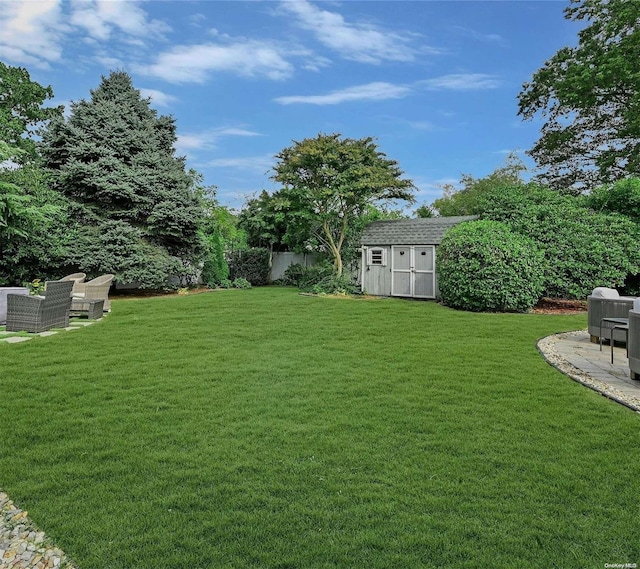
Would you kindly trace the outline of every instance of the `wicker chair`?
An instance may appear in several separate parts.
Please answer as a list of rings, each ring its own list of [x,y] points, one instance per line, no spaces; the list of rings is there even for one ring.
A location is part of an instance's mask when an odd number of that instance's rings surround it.
[[[87,300],[98,299],[104,299],[104,311],[110,311],[110,303],[108,298],[108,294],[115,275],[111,274],[105,274],[87,282],[78,284],[78,290],[74,290],[73,297]]]
[[[614,289],[602,287],[598,287],[587,297],[588,305],[588,329],[592,342],[597,343],[599,340],[601,325],[602,318],[628,318],[628,311],[633,308],[634,297],[619,296],[618,292]],[[602,327],[602,336],[604,340],[611,340],[612,329],[610,325]],[[621,333],[614,338],[615,341],[623,341],[625,336]]]
[[[79,285],[84,283],[87,274],[80,272],[74,273],[63,277],[60,281],[74,281],[73,292],[80,292]]]
[[[71,305],[71,293],[73,286],[73,281],[51,281],[46,283],[45,297],[28,296],[11,294],[7,296],[7,312],[6,331],[25,331],[33,333],[39,333],[54,327],[69,327],[69,313]]]

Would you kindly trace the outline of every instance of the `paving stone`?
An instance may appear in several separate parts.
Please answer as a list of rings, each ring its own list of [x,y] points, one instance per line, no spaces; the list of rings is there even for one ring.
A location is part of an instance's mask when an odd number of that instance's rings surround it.
[[[640,381],[636,382],[630,379],[628,361],[625,348],[614,348],[614,364],[610,359],[611,355],[610,348],[604,346],[601,352],[599,345],[590,342],[588,332],[584,330],[553,335],[542,339],[538,343],[538,349],[549,363],[573,379],[593,389],[614,400],[640,412]]]
[[[39,336],[45,337],[54,335],[58,333],[57,331],[48,330],[37,334]]]
[[[30,340],[33,337],[16,336],[12,336],[14,337],[8,337],[1,340],[7,343],[18,343]]]

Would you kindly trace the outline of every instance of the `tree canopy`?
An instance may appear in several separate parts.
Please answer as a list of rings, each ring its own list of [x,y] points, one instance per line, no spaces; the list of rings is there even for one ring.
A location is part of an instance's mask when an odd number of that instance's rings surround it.
[[[51,119],[62,116],[62,106],[54,107],[43,107],[44,102],[54,96],[51,86],[44,87],[38,83],[31,80],[28,72],[25,68],[12,67],[0,62],[0,139],[12,147],[18,148],[23,151],[12,158],[21,162],[27,159],[35,157],[36,153],[35,144],[31,137],[34,128]]]
[[[187,279],[206,248],[201,233],[203,211],[195,189],[197,173],[185,170],[184,158],[175,157],[173,145],[176,140],[175,120],[171,117],[158,115],[134,87],[128,74],[119,71],[102,78],[100,86],[91,92],[91,99],[72,103],[70,118],[53,120],[44,134],[42,147],[45,163],[52,173],[54,187],[74,202],[79,235],[74,260],[87,273],[114,272],[121,281],[138,281],[149,287],[164,286],[169,275],[181,275]],[[96,246],[112,252],[111,261],[97,253]]]
[[[625,0],[571,0],[571,5],[565,9],[565,18],[574,21],[588,21],[588,26],[579,32],[578,46],[562,48],[536,72],[530,82],[525,83],[519,97],[519,113],[526,121],[539,114],[545,119],[540,138],[529,153],[543,170],[541,180],[554,188],[575,193],[624,178],[640,175],[640,2]]]
[[[506,158],[503,164],[491,173],[483,178],[475,178],[469,174],[463,174],[460,181],[461,189],[449,184],[443,186],[443,197],[435,200],[431,207],[441,216],[460,216],[481,214],[484,203],[483,197],[502,187],[523,184],[522,174],[527,168],[515,153],[510,153]]]
[[[369,137],[360,139],[342,138],[340,134],[320,135],[297,142],[278,153],[273,178],[284,186],[279,195],[286,200],[290,214],[288,220],[288,233],[297,226],[311,233],[319,242],[321,248],[331,256],[338,277],[343,273],[343,245],[355,220],[364,213],[368,205],[399,199],[412,202],[414,186],[411,180],[401,178],[403,174],[396,161],[388,159],[385,154],[379,151],[373,139]]]

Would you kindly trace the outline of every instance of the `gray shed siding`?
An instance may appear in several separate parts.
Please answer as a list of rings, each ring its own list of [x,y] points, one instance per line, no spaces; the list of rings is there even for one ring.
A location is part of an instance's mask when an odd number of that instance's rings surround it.
[[[435,273],[435,258],[437,254],[437,247],[448,229],[461,222],[477,219],[477,216],[459,216],[421,219],[389,220],[374,222],[365,229],[361,242],[362,247],[361,270],[361,285],[363,292],[378,296],[407,296],[407,293],[399,293],[393,290],[394,268],[394,246],[404,246],[406,252],[411,255],[422,254],[426,247],[433,246],[434,250],[434,277],[433,296],[426,296],[417,294],[409,295],[424,298],[435,298],[439,297],[437,277]],[[382,256],[383,264],[371,264],[371,250],[384,252]],[[417,279],[413,287],[416,291]]]

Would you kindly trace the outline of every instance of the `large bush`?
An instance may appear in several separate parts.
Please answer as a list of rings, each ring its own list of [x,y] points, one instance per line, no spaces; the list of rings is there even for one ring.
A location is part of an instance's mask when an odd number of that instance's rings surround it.
[[[230,278],[235,279],[241,278],[245,279],[254,286],[266,285],[268,283],[270,266],[269,265],[270,251],[264,248],[252,248],[244,251],[237,251],[232,253],[229,260]]]
[[[623,287],[626,280],[640,272],[640,226],[622,214],[597,212],[583,205],[583,200],[570,195],[564,195],[544,187],[533,184],[507,186],[483,196],[479,205],[483,218],[507,223],[512,230],[534,240],[546,258],[545,279],[543,295],[551,297],[584,299],[596,286]]]
[[[178,284],[169,280],[169,276],[178,277],[181,283],[188,283],[193,277],[191,268],[184,265],[179,258],[170,255],[164,248],[152,245],[142,239],[140,231],[124,222],[118,221],[106,221],[94,227],[82,226],[78,229],[75,236],[74,247],[70,248],[69,261],[71,266],[77,267],[91,277],[107,273],[115,273],[117,281],[125,283],[139,283],[140,288],[160,289],[177,288]]]
[[[535,305],[541,296],[543,288],[543,257],[532,241],[511,231],[507,225],[489,220],[463,223],[449,230],[445,235],[438,249],[437,260],[437,270],[440,293],[444,303],[455,308],[476,311],[525,311]]]
[[[215,233],[207,237],[209,250],[204,262],[201,275],[203,283],[212,288],[222,283],[223,281],[228,279],[230,271],[224,253],[224,246],[223,239],[220,233]]]

